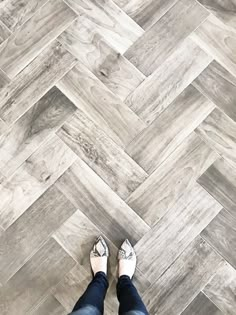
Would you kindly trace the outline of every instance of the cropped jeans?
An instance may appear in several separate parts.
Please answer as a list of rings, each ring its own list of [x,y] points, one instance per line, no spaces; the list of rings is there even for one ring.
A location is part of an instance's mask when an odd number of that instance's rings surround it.
[[[69,315],[103,315],[104,311],[104,301],[108,287],[108,283],[107,276],[102,272],[95,273],[96,274],[84,293],[80,298],[74,307],[73,312]],[[117,285],[117,296],[119,303],[119,315],[148,315],[147,310],[143,302],[131,280],[128,276],[122,275],[124,276],[119,277]]]

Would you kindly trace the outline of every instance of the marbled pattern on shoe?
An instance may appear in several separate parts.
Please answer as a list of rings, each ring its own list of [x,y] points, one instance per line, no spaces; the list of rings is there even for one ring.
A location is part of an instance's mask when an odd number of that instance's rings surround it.
[[[99,236],[95,242],[93,248],[90,253],[90,257],[101,257],[105,256],[108,257],[109,255],[109,250],[107,245],[103,237],[101,236]]]
[[[125,259],[130,260],[135,258],[136,256],[136,255],[133,248],[128,239],[126,239],[121,246],[121,248],[120,248],[118,253],[118,257],[119,261],[121,259]]]

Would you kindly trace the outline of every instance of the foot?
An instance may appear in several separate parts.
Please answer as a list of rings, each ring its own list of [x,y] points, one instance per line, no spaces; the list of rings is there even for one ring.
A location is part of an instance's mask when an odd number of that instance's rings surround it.
[[[102,271],[103,272],[106,274],[107,274],[107,262],[109,254],[109,250],[107,245],[105,241],[102,236],[99,236],[95,242],[93,248],[90,253],[90,261],[92,270],[94,275],[98,272]]]
[[[128,239],[126,239],[121,246],[121,247],[118,253],[119,267],[119,277],[123,275],[126,275],[132,278],[134,274],[136,266],[136,255],[133,248]]]

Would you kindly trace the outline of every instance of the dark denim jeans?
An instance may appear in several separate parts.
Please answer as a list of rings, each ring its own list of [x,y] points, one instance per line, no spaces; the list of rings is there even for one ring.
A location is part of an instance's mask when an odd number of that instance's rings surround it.
[[[72,315],[102,315],[104,312],[104,301],[105,297],[108,287],[108,283],[107,276],[102,272],[98,272],[93,279],[82,296],[80,298],[76,304],[71,314]],[[119,307],[119,315],[148,315],[146,308],[141,299],[136,289],[131,280],[128,276],[122,276],[118,279],[117,288],[117,296],[120,304]]]

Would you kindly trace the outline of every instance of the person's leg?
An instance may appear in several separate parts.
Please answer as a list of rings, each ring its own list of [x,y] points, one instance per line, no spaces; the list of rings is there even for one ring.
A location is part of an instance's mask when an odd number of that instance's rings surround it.
[[[125,275],[123,275],[118,279],[117,288],[117,296],[120,304],[119,309],[119,315],[148,315],[148,313],[146,308],[141,298],[131,280],[129,276]]]
[[[107,245],[105,241],[101,236],[96,241],[90,254],[90,261],[92,270],[94,275],[93,279],[87,288],[74,307],[71,315],[102,315],[104,311],[104,301],[108,286],[107,273],[107,260],[109,255],[109,251]]]
[[[117,296],[120,304],[119,307],[119,315],[148,315],[148,312],[141,298],[131,280],[135,271],[136,265],[136,255],[132,246],[128,240],[125,240],[120,249],[118,254],[119,266],[119,277],[117,285]]]
[[[72,313],[74,315],[102,315],[104,311],[104,301],[108,286],[108,282],[106,274],[103,272],[97,272],[89,285],[84,293],[80,298],[74,307]]]

